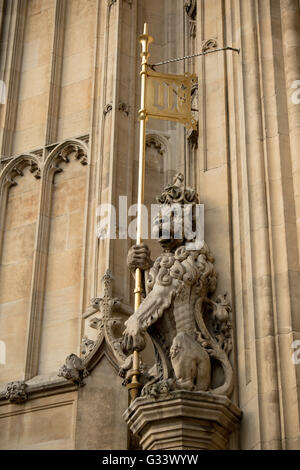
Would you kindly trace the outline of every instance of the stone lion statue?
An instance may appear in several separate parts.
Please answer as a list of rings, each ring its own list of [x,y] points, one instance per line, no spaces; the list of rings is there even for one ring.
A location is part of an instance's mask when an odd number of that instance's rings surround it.
[[[197,221],[198,196],[194,190],[184,186],[183,175],[178,174],[171,185],[167,186],[158,200],[160,204],[160,211],[154,222],[154,231],[163,250],[160,256],[153,262],[147,245],[134,246],[129,250],[127,262],[130,271],[134,274],[137,267],[143,271],[144,287],[144,296],[139,309],[126,321],[122,344],[123,351],[130,357],[125,366],[121,369],[124,376],[124,369],[131,367],[130,356],[134,350],[141,351],[146,347],[146,332],[151,338],[155,350],[156,364],[141,377],[143,385],[142,395],[148,394],[154,395],[176,389],[182,389],[198,391],[212,391],[219,394],[231,395],[233,383],[233,372],[228,357],[231,350],[231,337],[230,306],[226,296],[220,296],[214,301],[211,297],[216,292],[217,278],[214,268],[214,260],[205,242],[195,244],[195,228]],[[222,383],[212,389],[213,376],[216,369],[222,372]],[[184,224],[179,223],[182,219],[179,208],[184,213],[188,207],[191,217],[184,219]]]

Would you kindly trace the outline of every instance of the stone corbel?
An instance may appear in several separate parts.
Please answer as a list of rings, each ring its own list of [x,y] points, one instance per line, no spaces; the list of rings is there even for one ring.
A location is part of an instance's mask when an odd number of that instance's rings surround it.
[[[14,381],[7,384],[5,394],[5,398],[11,403],[17,404],[21,404],[25,403],[28,399],[28,395],[26,391],[27,385],[24,381]]]
[[[207,394],[203,392],[178,391],[156,398],[151,397],[145,398],[137,398],[126,411],[123,416],[130,429],[135,436],[139,436],[139,443],[143,450],[177,450],[181,449],[190,450],[228,450],[230,434],[236,429],[241,419],[242,413],[227,397]]]
[[[45,376],[37,376],[29,380],[23,381],[18,381],[10,382],[0,387],[0,401],[4,401],[6,400],[11,403],[21,405],[25,403],[30,399],[34,399],[42,397],[46,397],[55,394],[63,393],[76,390],[78,384],[70,380],[65,380],[64,377],[60,376],[56,373]]]
[[[60,369],[57,375],[71,381],[75,384],[79,386],[79,387],[85,385],[83,379],[89,375],[89,374],[84,365],[83,360],[74,354],[70,354],[66,359],[65,363]]]
[[[203,40],[202,47],[202,52],[205,52],[213,50],[218,48],[218,43],[216,39],[215,38],[211,38],[204,41]]]

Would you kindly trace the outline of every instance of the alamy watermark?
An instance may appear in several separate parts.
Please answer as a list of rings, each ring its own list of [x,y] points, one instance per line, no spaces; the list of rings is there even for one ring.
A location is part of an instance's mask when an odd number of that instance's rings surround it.
[[[292,84],[291,88],[295,89],[297,90],[292,93],[292,97],[291,97],[293,104],[298,105],[296,104],[300,104],[300,80],[295,80]]]
[[[6,104],[6,88],[5,84],[1,79],[0,82],[0,105],[2,104]]]
[[[6,345],[4,341],[0,340],[0,365],[5,365],[6,363]]]
[[[299,365],[300,363],[300,340],[295,340],[292,344],[291,348],[295,350],[292,354],[292,361],[294,365]]]
[[[144,240],[151,239],[158,240],[162,243],[169,240],[183,240],[188,250],[198,250],[202,248],[204,240],[204,204],[179,204],[175,203],[162,205],[158,204],[152,204],[149,211],[145,205],[141,205],[141,219],[142,231],[141,235]],[[113,204],[101,204],[97,209],[97,237],[102,240],[105,239],[136,239],[138,219],[138,205],[134,204],[128,207],[128,203],[127,196],[119,196],[118,212]],[[149,228],[149,220],[152,221]]]

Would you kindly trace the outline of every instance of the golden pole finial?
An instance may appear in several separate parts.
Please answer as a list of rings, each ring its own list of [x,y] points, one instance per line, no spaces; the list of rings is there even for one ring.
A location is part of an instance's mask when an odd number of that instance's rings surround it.
[[[144,27],[143,34],[139,38],[142,48],[141,59],[142,57],[141,70],[141,107],[139,112],[140,124],[139,158],[138,192],[137,235],[135,244],[140,245],[142,241],[142,206],[144,202],[144,191],[145,169],[146,137],[146,123],[147,119],[146,102],[147,71],[149,55],[149,46],[153,39],[148,33],[148,24],[144,22]],[[130,384],[128,384],[128,389],[130,392],[131,402],[139,395],[140,384],[138,378],[140,374],[139,369],[139,354],[136,349],[133,354],[133,362],[132,379]],[[135,311],[138,309],[141,303],[142,285],[142,273],[140,269],[136,269],[135,278]]]

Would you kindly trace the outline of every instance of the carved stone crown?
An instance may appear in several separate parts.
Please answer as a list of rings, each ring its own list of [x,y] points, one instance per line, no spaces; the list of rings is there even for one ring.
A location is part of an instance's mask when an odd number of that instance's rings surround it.
[[[199,200],[198,195],[194,189],[186,187],[184,183],[184,177],[182,173],[178,173],[173,179],[173,183],[166,186],[162,194],[157,198],[157,202],[161,204],[198,204]]]

